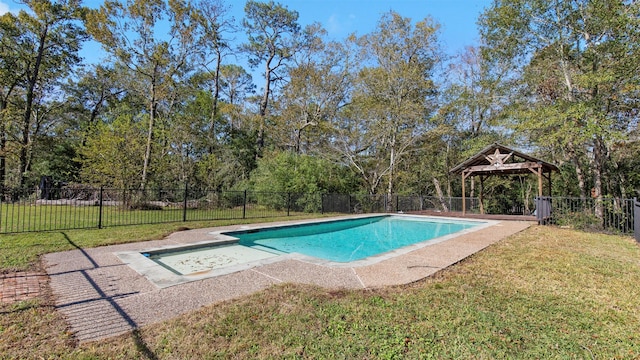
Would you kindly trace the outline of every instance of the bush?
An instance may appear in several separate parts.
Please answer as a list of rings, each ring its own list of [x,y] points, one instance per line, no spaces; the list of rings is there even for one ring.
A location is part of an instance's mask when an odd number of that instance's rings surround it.
[[[133,204],[130,207],[131,210],[163,210],[164,206],[162,204],[155,202],[137,202]]]
[[[258,167],[251,175],[251,183],[254,191],[264,193],[289,193],[296,194],[319,193],[350,193],[357,189],[357,182],[348,168],[339,166],[321,158],[287,152],[282,152],[273,154],[268,154],[258,161]]]
[[[554,214],[554,221],[558,226],[562,226],[584,231],[603,231],[602,220],[593,214],[588,212],[568,212],[566,213]]]

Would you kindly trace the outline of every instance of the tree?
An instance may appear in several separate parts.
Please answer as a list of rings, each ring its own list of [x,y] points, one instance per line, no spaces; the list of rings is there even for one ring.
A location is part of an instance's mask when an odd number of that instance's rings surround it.
[[[75,132],[69,125],[75,120],[77,112],[72,108],[72,104],[66,101],[55,101],[44,104],[38,104],[34,112],[34,124],[35,128],[33,146],[29,158],[31,172],[40,176],[47,176],[54,181],[53,186],[58,187],[66,183],[78,181],[81,163],[78,157],[79,142]],[[32,178],[31,181],[41,181],[41,178]]]
[[[458,177],[450,178],[449,169],[478,152],[489,144],[496,142],[509,143],[508,134],[504,134],[500,127],[500,122],[504,115],[508,99],[507,95],[512,89],[513,79],[509,78],[510,72],[501,63],[489,61],[477,47],[467,47],[465,50],[450,60],[446,67],[442,89],[438,95],[439,108],[434,120],[436,128],[424,142],[420,149],[430,155],[414,157],[418,159],[430,159],[419,166],[421,178],[430,177],[437,190],[436,184],[445,183],[447,195],[452,196],[452,183],[458,183]],[[474,197],[475,186],[474,177],[471,177],[470,197]]]
[[[607,156],[615,143],[628,139],[630,123],[637,117],[639,101],[637,89],[640,84],[640,65],[637,61],[640,51],[637,45],[640,40],[639,3],[620,0],[580,0],[564,1],[504,0],[496,2],[481,16],[480,23],[485,52],[489,58],[510,64],[515,74],[522,79],[521,91],[512,93],[511,119],[513,128],[523,134],[529,134],[530,141],[548,148],[560,156],[571,161],[576,171],[582,195],[586,196],[588,183],[591,183],[596,197],[600,200],[604,194],[603,180],[607,173],[606,163],[612,159]]]
[[[323,152],[331,131],[331,123],[340,109],[348,103],[352,83],[351,68],[351,63],[353,56],[346,47],[339,43],[324,43],[318,38],[313,47],[309,47],[295,59],[295,64],[290,67],[289,72],[290,81],[284,86],[277,105],[280,117],[278,134],[281,138],[280,145],[299,153],[317,154]],[[321,33],[318,29],[315,33]]]
[[[287,63],[293,56],[299,47],[299,39],[300,27],[297,22],[299,14],[295,11],[288,10],[285,6],[271,1],[266,3],[250,0],[245,5],[245,18],[242,23],[246,30],[248,41],[240,47],[249,55],[249,65],[255,68],[264,62],[264,76],[265,82],[262,96],[259,106],[259,118],[257,146],[258,154],[263,149],[265,135],[265,124],[270,97],[275,83],[282,80],[284,75],[283,71]]]
[[[200,24],[202,34],[198,44],[202,65],[205,69],[208,76],[200,77],[210,85],[210,90],[213,95],[210,118],[210,132],[215,130],[215,122],[217,122],[220,115],[219,106],[220,94],[222,85],[221,80],[222,62],[223,58],[231,49],[229,42],[225,37],[225,33],[234,31],[235,29],[232,19],[228,18],[229,8],[223,4],[221,0],[208,0],[198,3],[195,20]],[[216,136],[215,132],[208,133],[211,144]],[[213,148],[209,147],[209,154],[213,153]]]
[[[252,77],[243,67],[233,64],[221,66],[219,81],[222,99],[225,103],[225,115],[227,119],[229,131],[233,131],[240,126],[239,121],[246,98],[255,92],[255,85]]]
[[[196,11],[191,5],[181,1],[169,1],[168,4],[159,0],[128,0],[124,3],[117,0],[107,0],[99,9],[91,12],[88,17],[87,27],[92,36],[101,43],[104,49],[113,56],[117,66],[129,70],[129,75],[122,79],[127,90],[135,93],[146,101],[147,130],[140,185],[143,190],[147,185],[155,131],[162,110],[167,119],[174,103],[179,80],[189,69],[190,61],[196,52],[199,44],[198,37],[201,23],[195,20]],[[168,34],[158,37],[155,32],[163,21],[169,22]]]
[[[440,59],[436,37],[438,25],[428,18],[418,22],[414,26],[410,19],[402,17],[393,11],[382,16],[374,32],[357,39],[357,44],[361,49],[363,58],[359,61],[365,65],[359,72],[354,81],[354,90],[348,111],[343,114],[336,148],[350,165],[361,175],[367,185],[369,193],[376,193],[381,182],[386,178],[387,186],[386,193],[391,195],[394,191],[396,168],[413,151],[416,139],[428,130],[428,120],[434,106],[431,102],[435,94],[435,86],[431,78],[433,67]]]
[[[353,177],[348,175],[345,168],[333,164],[326,159],[302,154],[298,154],[288,151],[274,153],[258,161],[258,166],[251,178],[254,190],[260,192],[288,192],[304,194],[311,193],[348,193],[353,190]]]
[[[78,75],[78,79],[70,79],[64,87],[71,112],[75,115],[70,121],[68,125],[69,129],[79,132],[80,146],[85,146],[89,136],[93,134],[100,115],[107,109],[109,102],[117,99],[124,91],[117,82],[117,75],[114,69],[99,64],[94,66],[89,70],[80,71]]]
[[[509,72],[497,64],[486,60],[478,47],[468,47],[447,66],[446,79],[446,84],[441,94],[439,116],[444,117],[467,137],[474,138],[480,137],[486,132],[493,130],[498,124],[503,110],[506,105],[507,94],[513,79],[508,78]],[[487,145],[485,141],[476,151]]]
[[[34,109],[38,101],[43,102],[52,99],[51,93],[58,85],[59,81],[69,74],[80,61],[78,53],[81,44],[85,37],[84,29],[77,23],[83,18],[84,10],[78,0],[47,1],[43,0],[24,1],[31,11],[20,11],[17,17],[9,13],[2,15],[3,46],[2,87],[0,106],[5,115],[9,97],[13,94],[20,97],[21,115],[17,120],[19,151],[19,186],[24,187],[31,163],[31,151],[38,126],[34,124]],[[3,121],[0,147],[6,147],[6,120],[3,115]],[[2,160],[0,158],[0,172],[4,172]],[[4,182],[4,173],[0,176]]]
[[[97,123],[93,131],[93,136],[89,137],[85,146],[80,149],[83,164],[81,174],[83,179],[91,183],[121,189],[127,189],[139,179],[142,172],[142,165],[134,159],[140,159],[145,150],[145,144],[144,139],[145,127],[140,115],[134,115],[137,111],[123,102],[112,109],[112,113],[108,114],[114,121],[107,123],[102,122]]]
[[[183,96],[184,100],[178,105],[171,118],[171,130],[167,136],[166,152],[172,155],[167,159],[171,166],[168,170],[163,172],[164,179],[163,184],[174,184],[179,187],[194,176],[197,163],[204,160],[217,157],[221,143],[221,138],[227,134],[226,124],[222,123],[220,117],[211,118],[215,104],[213,93],[203,89],[199,90],[188,88],[186,92],[193,91],[189,96]]]
[[[20,45],[22,35],[22,28],[17,17],[10,13],[0,16],[0,186],[2,189],[1,193],[4,193],[4,188],[6,184],[6,175],[7,171],[6,167],[7,147],[7,134],[9,118],[9,103],[11,98],[14,94],[21,84],[25,75],[24,63],[20,61],[22,49]]]

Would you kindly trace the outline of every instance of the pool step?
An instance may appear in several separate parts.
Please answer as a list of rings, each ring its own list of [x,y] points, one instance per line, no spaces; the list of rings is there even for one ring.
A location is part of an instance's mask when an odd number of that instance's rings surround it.
[[[250,248],[267,252],[272,254],[281,255],[287,254],[287,253],[276,249],[260,245],[251,245]]]

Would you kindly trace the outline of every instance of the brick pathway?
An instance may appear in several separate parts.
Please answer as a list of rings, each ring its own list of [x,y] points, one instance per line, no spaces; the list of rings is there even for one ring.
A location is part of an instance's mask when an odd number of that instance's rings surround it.
[[[41,294],[45,287],[47,282],[47,275],[42,273],[30,272],[15,272],[17,273],[0,274],[0,303],[9,304],[20,301],[27,300],[34,298]]]

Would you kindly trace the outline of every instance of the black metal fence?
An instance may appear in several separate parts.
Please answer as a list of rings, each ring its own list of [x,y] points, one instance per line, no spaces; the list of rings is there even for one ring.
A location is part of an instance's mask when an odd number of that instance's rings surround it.
[[[550,224],[569,227],[587,231],[601,231],[624,234],[640,233],[640,224],[638,204],[634,199],[604,198],[605,199],[582,198],[552,197],[538,197],[536,201],[536,218],[540,224]]]
[[[377,195],[359,194],[321,194],[322,204],[322,212],[349,213],[353,214],[368,213],[393,212],[412,212],[429,210],[439,212],[462,212],[462,197],[448,197],[440,198],[432,196],[414,195],[391,195],[381,194]],[[478,198],[467,198],[467,212],[479,212],[479,202]]]
[[[461,211],[461,198],[441,198],[426,196],[417,196],[349,194],[319,194],[272,193],[244,191],[205,191],[187,188],[179,189],[150,189],[146,190],[81,187],[70,188],[50,188],[29,192],[22,192],[19,197],[15,191],[9,200],[0,198],[0,233],[34,232],[162,223],[177,222],[280,217],[306,213],[344,213],[351,214],[431,210],[436,211]],[[478,199],[467,199],[469,212],[478,211]]]
[[[242,219],[255,219],[271,217],[282,217],[307,213],[342,213],[349,214],[428,211],[441,212],[462,212],[462,198],[412,195],[323,194],[317,193],[306,194],[253,192],[249,191],[206,191],[186,188],[180,189],[154,189],[142,190],[81,187],[72,187],[41,190],[10,197],[10,201],[0,198],[0,233],[33,232],[176,222]],[[536,198],[536,215],[539,223],[565,226],[590,231],[604,231],[626,234],[634,234],[640,242],[640,203],[632,199],[605,199],[549,197]],[[466,211],[470,213],[479,213],[480,205],[478,198],[467,198]]]

